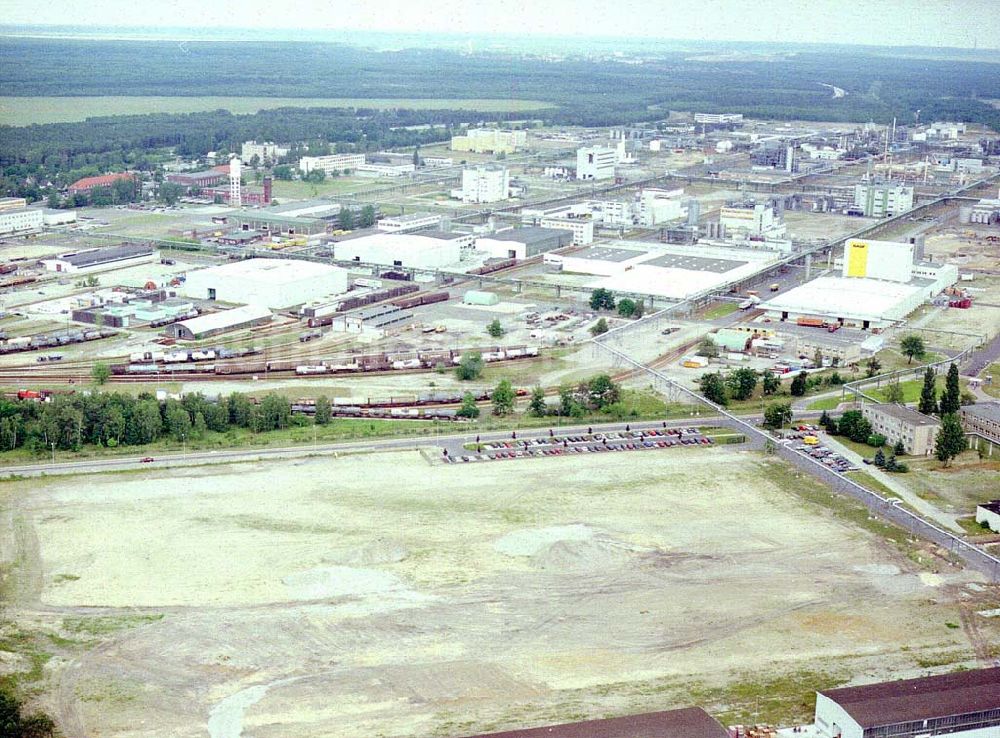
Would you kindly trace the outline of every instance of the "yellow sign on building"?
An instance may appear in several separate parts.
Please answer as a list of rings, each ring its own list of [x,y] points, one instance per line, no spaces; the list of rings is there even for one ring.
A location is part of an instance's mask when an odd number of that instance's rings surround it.
[[[867,277],[867,272],[869,248],[867,241],[853,240],[848,243],[848,252],[846,256],[848,263],[847,277]]]

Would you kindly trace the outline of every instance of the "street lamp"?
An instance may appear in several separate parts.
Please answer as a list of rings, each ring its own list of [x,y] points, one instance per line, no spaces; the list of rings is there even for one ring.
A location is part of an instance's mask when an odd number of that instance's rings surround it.
[[[55,448],[56,444],[53,440],[53,442],[51,442],[52,456],[52,462],[54,465],[55,461]]]

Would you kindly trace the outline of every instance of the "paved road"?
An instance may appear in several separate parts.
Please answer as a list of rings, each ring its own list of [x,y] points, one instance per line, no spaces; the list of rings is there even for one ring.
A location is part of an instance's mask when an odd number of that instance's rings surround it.
[[[142,463],[143,456],[71,461],[0,467],[0,475],[14,475],[32,477],[48,475],[98,473],[157,468],[300,458],[318,455],[335,455],[340,453],[408,450],[423,448],[450,449],[450,453],[455,453],[467,443],[475,442],[477,434],[468,430],[445,435],[379,439],[288,447],[204,451],[156,456],[153,463]],[[636,430],[662,427],[665,422],[668,428],[702,425],[712,422],[712,415],[662,421],[647,421],[632,423],[618,422],[587,425],[553,426],[561,435],[587,433],[589,429],[595,432],[608,432],[623,431],[627,425]],[[481,432],[478,436],[482,443],[511,439],[511,431]],[[519,438],[527,439],[548,436],[549,428],[516,431]]]

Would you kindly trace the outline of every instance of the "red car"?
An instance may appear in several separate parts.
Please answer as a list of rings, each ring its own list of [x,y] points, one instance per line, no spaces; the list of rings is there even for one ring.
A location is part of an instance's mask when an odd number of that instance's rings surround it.
[[[145,457],[140,460],[142,464],[143,463],[149,463],[154,462],[154,458],[152,457]]]

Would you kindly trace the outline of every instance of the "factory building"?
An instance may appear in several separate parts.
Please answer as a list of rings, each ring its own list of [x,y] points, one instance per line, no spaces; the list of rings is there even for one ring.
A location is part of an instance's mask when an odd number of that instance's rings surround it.
[[[862,278],[820,277],[764,302],[760,306],[770,318],[784,321],[813,320],[835,322],[864,329],[886,327],[903,319],[932,296],[924,284],[901,283]]]
[[[442,215],[430,213],[414,213],[412,214],[389,217],[378,220],[376,224],[377,230],[389,233],[402,233],[416,231],[423,229],[440,227]]]
[[[266,209],[245,211],[229,216],[230,220],[238,227],[244,230],[254,230],[273,235],[285,235],[289,236],[322,234],[328,230],[339,227],[340,205],[326,200],[309,200],[270,207]],[[361,208],[354,207],[355,212]]]
[[[899,242],[852,239],[845,244],[845,255],[842,261],[842,273],[844,277],[882,279],[897,282],[909,282],[913,276],[914,244]]]
[[[590,288],[605,288],[617,292],[650,295],[682,300],[693,294],[747,278],[761,270],[762,266],[776,260],[776,254],[765,252],[749,252],[699,245],[693,247],[667,246],[656,243],[642,244],[648,248],[636,248],[636,242],[621,241],[612,246],[594,247],[567,254],[546,254],[544,262],[568,272],[594,275],[602,278],[586,284]]]
[[[956,672],[948,674],[830,690],[817,693],[815,712],[815,729],[824,738],[915,738],[919,736],[947,735],[951,738],[989,738],[996,735],[1000,726],[1000,667]]]
[[[159,260],[159,252],[150,244],[122,244],[118,246],[103,248],[95,248],[74,252],[67,252],[52,258],[40,260],[42,264],[48,271],[66,273],[82,273],[127,267]]]
[[[615,168],[618,158],[618,151],[614,148],[602,146],[594,146],[590,147],[583,147],[577,150],[576,180],[594,180],[613,179],[615,175]]]
[[[0,210],[0,235],[12,235],[22,233],[31,233],[41,230],[45,221],[43,210],[37,208],[31,209],[23,208]],[[25,201],[21,198],[4,198],[7,199]]]
[[[300,157],[298,168],[304,174],[308,174],[314,170],[322,170],[329,174],[346,170],[353,170],[365,164],[365,154],[333,154],[332,155]]]
[[[729,732],[717,721],[700,708],[691,708],[649,713],[524,729],[519,729],[496,733],[476,735],[470,738],[728,738]]]
[[[23,209],[27,207],[27,202],[26,198],[18,197],[0,197],[0,213]]]
[[[854,197],[854,205],[863,212],[864,216],[875,218],[892,217],[913,208],[914,192],[913,187],[901,184],[885,183],[864,183],[855,186]]]
[[[649,188],[641,190],[639,202],[639,217],[641,225],[648,227],[687,217],[687,209],[682,203],[681,198],[684,193],[683,188],[667,190]]]
[[[338,267],[299,260],[254,258],[189,272],[179,292],[191,298],[237,304],[247,304],[264,308],[281,309],[331,295],[340,294],[348,290],[347,271]]]
[[[465,135],[452,137],[451,144],[451,150],[477,153],[512,154],[526,145],[527,137],[526,131],[518,130],[484,129],[470,129]]]
[[[540,219],[539,226],[543,228],[566,230],[571,232],[572,236],[572,243],[575,245],[587,245],[593,243],[594,235],[594,223],[592,219],[588,218],[573,218],[549,217]]]
[[[505,230],[478,238],[475,244],[476,250],[486,252],[491,258],[524,260],[572,244],[572,233],[568,230],[537,227],[527,227]]]
[[[47,227],[66,225],[77,221],[77,214],[75,210],[61,209],[54,209],[46,208],[42,210],[43,216],[43,225]]]
[[[841,269],[842,277],[823,276],[767,301],[760,306],[772,318],[795,321],[803,320],[835,322],[864,329],[884,327],[903,320],[908,314],[958,280],[958,269],[954,264],[913,263],[915,244],[855,239],[845,245],[845,256],[834,262]]]
[[[194,172],[186,172],[170,173],[165,176],[166,181],[183,186],[189,190],[206,188],[218,185],[229,178],[227,173],[214,168],[206,170]]]
[[[747,236],[762,236],[770,238],[780,238],[786,233],[786,228],[783,218],[771,203],[748,201],[746,202],[730,202],[720,209],[720,216],[719,223],[725,232]]]
[[[267,308],[254,305],[249,305],[200,316],[168,325],[164,331],[167,335],[179,340],[197,340],[228,332],[252,327],[270,322],[273,316]]]
[[[452,196],[458,198],[467,203],[490,203],[509,199],[510,183],[509,169],[501,165],[489,164],[464,169],[462,175],[462,188],[452,192]]]
[[[933,452],[935,439],[941,423],[935,418],[921,413],[904,405],[884,403],[886,404],[865,404],[862,410],[864,416],[871,424],[873,433],[885,436],[889,445],[894,445],[901,441],[907,454],[916,456],[927,455]]]
[[[469,235],[429,230],[412,233],[380,233],[340,241],[334,244],[334,258],[342,262],[354,261],[364,263],[418,269],[433,269],[456,265],[461,259],[462,246],[474,239]]]

